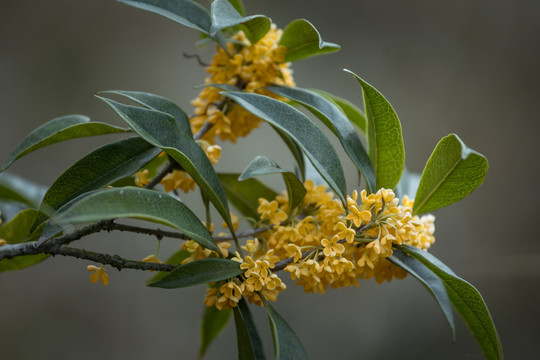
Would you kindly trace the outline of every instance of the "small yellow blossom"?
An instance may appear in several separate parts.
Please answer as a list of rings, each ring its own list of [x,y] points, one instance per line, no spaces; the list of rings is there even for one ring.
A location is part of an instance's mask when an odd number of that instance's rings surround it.
[[[144,187],[146,185],[150,182],[150,179],[148,179],[149,171],[148,169],[143,169],[145,170],[139,170],[139,171],[135,173],[135,179],[134,181],[136,186],[140,187]]]
[[[184,171],[177,170],[173,170],[173,171],[165,176],[160,182],[164,187],[165,192],[169,192],[174,190],[179,189],[186,193],[195,189],[196,182]]]
[[[0,246],[6,245],[7,243],[8,242],[4,239],[0,239]]]
[[[154,254],[152,254],[142,259],[141,261],[147,263],[153,263],[162,264],[163,262]],[[149,270],[152,272],[154,272],[154,270]]]
[[[270,202],[263,198],[259,198],[259,206],[257,210],[258,213],[261,214],[261,220],[269,219],[271,223],[275,225],[279,225],[283,221],[287,220],[287,215],[285,212],[278,208],[278,202],[274,200]]]
[[[340,238],[336,235],[330,239],[326,239],[326,238],[321,241],[321,245],[325,248],[323,248],[324,255],[328,257],[332,256],[338,256],[342,254],[345,250],[344,244],[338,243],[339,239]]]
[[[95,283],[99,280],[103,285],[107,285],[109,282],[109,278],[103,266],[99,268],[95,266],[91,265],[88,265],[86,270],[93,273],[90,276],[90,282]]]

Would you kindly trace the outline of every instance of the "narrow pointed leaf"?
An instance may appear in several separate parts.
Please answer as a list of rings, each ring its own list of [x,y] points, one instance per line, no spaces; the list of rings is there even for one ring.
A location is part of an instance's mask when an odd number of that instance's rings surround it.
[[[297,19],[286,26],[280,39],[279,45],[284,46],[287,50],[285,61],[294,61],[321,54],[338,51],[341,47],[336,44],[323,41],[319,33],[313,25],[308,21],[304,19]]]
[[[321,90],[312,90],[322,95],[329,100],[339,107],[351,122],[360,129],[363,133],[367,133],[367,119],[365,114],[355,105],[349,101],[345,99]]]
[[[50,238],[60,232],[74,225],[118,218],[136,218],[166,225],[181,231],[187,236],[206,248],[221,253],[208,231],[194,213],[180,201],[166,194],[153,190],[131,187],[112,188],[95,191],[91,193],[86,193],[68,203],[58,210],[47,224],[40,239],[40,243]]]
[[[121,95],[147,108],[163,112],[172,116],[175,120],[181,132],[190,137],[193,136],[188,116],[181,108],[169,99],[155,94],[143,92],[113,90],[115,91],[105,91],[100,93]]]
[[[375,192],[375,175],[371,161],[354,128],[351,123],[342,111],[330,101],[321,95],[309,90],[296,87],[273,86],[266,88],[274,93],[288,98],[304,106],[313,113],[337,136],[346,152],[359,171],[362,173],[370,191]]]
[[[199,352],[199,358],[203,358],[206,351],[215,338],[220,334],[227,324],[229,320],[232,313],[232,309],[226,309],[218,310],[215,306],[205,307],[204,315],[202,319],[201,330],[201,342]]]
[[[228,279],[242,274],[244,270],[240,269],[240,263],[232,260],[217,258],[207,258],[196,260],[180,266],[176,268],[163,278],[157,281],[146,284],[151,287],[156,287],[170,289],[187,287],[217,281]]]
[[[455,341],[455,324],[453,315],[451,302],[444,284],[435,274],[419,261],[413,257],[409,256],[399,249],[395,249],[392,256],[387,259],[403,269],[420,281],[436,300],[451,329],[453,338]]]
[[[212,23],[209,11],[197,3],[189,0],[177,0],[173,1],[167,0],[118,0],[118,1],[130,6],[154,13],[185,26],[199,31],[209,36]],[[220,33],[214,39],[224,48],[226,43]]]
[[[233,308],[234,314],[237,337],[237,341],[239,360],[265,360],[262,342],[259,335],[252,316],[246,301],[242,297],[237,307]]]
[[[415,258],[432,271],[440,278],[446,287],[449,296],[452,303],[470,329],[481,348],[487,360],[498,359],[503,359],[503,350],[494,324],[488,309],[481,295],[476,288],[466,281],[459,277],[442,262],[429,253],[415,247],[406,245],[397,247],[407,254]]]
[[[98,97],[105,102],[139,135],[150,143],[162,149],[170,156],[181,165],[184,170],[192,177],[229,226],[229,230],[233,228],[230,218],[227,200],[222,186],[207,156],[194,140],[179,131],[173,119],[167,114],[153,110],[125,105],[109,99]]]
[[[277,195],[277,193],[256,179],[248,179],[241,182],[238,180],[239,174],[219,174],[219,178],[222,183],[230,203],[244,216],[258,220],[260,216],[257,211],[259,205],[258,198],[264,198],[268,200],[274,199]]]
[[[430,212],[458,201],[470,194],[476,188],[483,183],[488,169],[488,163],[486,158],[481,154],[467,147],[456,134],[450,134],[442,139],[437,145],[427,162],[425,167],[419,184],[413,209],[413,214],[418,214]]]
[[[254,177],[263,175],[279,173],[282,174],[287,190],[289,201],[289,211],[294,210],[304,199],[306,192],[305,187],[295,174],[290,171],[283,169],[276,163],[272,160],[264,156],[258,156],[253,160],[252,160],[239,178],[239,182]]]
[[[29,240],[30,229],[36,218],[38,211],[34,209],[27,209],[22,211],[9,221],[0,226],[0,239],[4,239],[10,244],[16,244],[25,242]],[[20,256],[10,259],[4,259],[0,260],[0,272],[19,270],[36,264],[46,259],[50,255],[41,254],[36,255],[30,255]]]
[[[337,154],[329,140],[324,134],[309,118],[293,107],[285,103],[263,95],[241,92],[223,92],[222,94],[232,99],[251,113],[263,119],[284,132],[289,136],[300,146],[307,157],[343,203],[345,203],[346,186],[344,172]]]
[[[5,172],[0,174],[0,202],[17,202],[25,205],[29,207],[37,208],[47,190],[46,187],[36,184],[25,179],[10,173]]]
[[[129,130],[98,122],[91,122],[88,117],[80,115],[68,115],[51,120],[34,130],[29,134],[20,142],[4,164],[0,168],[0,172],[9,167],[15,160],[36,150],[56,143],[76,138],[94,136],[115,133],[130,131]]]
[[[401,177],[405,163],[405,153],[400,122],[394,110],[389,102],[385,99],[383,95],[374,88],[351,71],[345,70],[353,75],[362,86],[364,101],[364,105],[368,123],[367,130],[369,151],[376,177],[376,189],[384,188],[393,189],[398,183]]]
[[[271,22],[269,18],[263,15],[242,16],[234,6],[227,0],[214,0],[211,5],[211,13],[212,21],[211,34],[213,35],[224,29],[237,26],[242,30],[250,42],[254,44],[264,36],[269,31],[271,24]]]
[[[298,337],[291,327],[287,323],[275,310],[265,298],[261,296],[266,311],[270,322],[273,337],[276,360],[293,360],[308,359],[306,351],[303,345]]]
[[[40,209],[43,213],[36,222],[36,226],[66,203],[84,193],[102,188],[126,176],[134,173],[159,154],[161,150],[150,144],[140,137],[134,137],[110,143],[98,148],[74,164],[61,175],[51,186],[43,198]]]

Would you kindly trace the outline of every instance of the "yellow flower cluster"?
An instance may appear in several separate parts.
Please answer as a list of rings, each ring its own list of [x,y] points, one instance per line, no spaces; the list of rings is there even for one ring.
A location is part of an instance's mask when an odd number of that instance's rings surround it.
[[[238,254],[232,259],[241,263],[240,268],[245,271],[242,276],[222,282],[220,286],[207,288],[204,303],[208,306],[216,306],[218,310],[236,307],[243,295],[250,303],[254,303],[259,306],[263,306],[261,295],[270,301],[276,301],[279,293],[287,288],[286,286],[276,274],[271,271],[278,259],[274,254],[273,250],[269,250],[267,253],[255,260],[250,255],[243,259]]]
[[[254,45],[249,42],[242,31],[233,36],[234,42],[227,43],[227,52],[222,48],[218,47],[212,62],[206,69],[210,76],[204,80],[207,85],[192,102],[195,109],[191,122],[193,132],[197,133],[207,121],[213,125],[203,138],[210,143],[214,143],[216,136],[223,140],[228,140],[234,143],[238,137],[246,136],[259,125],[260,119],[233,103],[228,103],[225,97],[218,93],[223,90],[210,85],[217,84],[232,85],[249,92],[253,92],[279,98],[262,88],[271,85],[284,85],[291,86],[295,85],[289,63],[284,63],[286,49],[278,44],[282,32],[273,23],[271,28],[267,34]]]
[[[421,217],[411,215],[413,201],[405,197],[401,205],[392,190],[382,189],[368,196],[364,190],[359,195],[356,190],[347,200],[347,212],[331,192],[327,192],[325,186],[316,186],[308,180],[305,184],[307,192],[304,202],[297,210],[295,216],[288,218],[280,215],[288,210],[287,195],[282,195],[271,201],[260,199],[259,213],[263,222],[275,225],[271,229],[259,236],[260,245],[265,249],[273,250],[279,259],[291,258],[292,262],[284,268],[291,274],[291,278],[307,292],[315,292],[324,293],[330,286],[334,288],[353,285],[358,286],[358,279],[375,278],[376,282],[390,281],[393,277],[402,278],[406,276],[406,272],[386,259],[393,254],[392,246],[405,244],[427,249],[434,241],[434,217],[430,215]]]

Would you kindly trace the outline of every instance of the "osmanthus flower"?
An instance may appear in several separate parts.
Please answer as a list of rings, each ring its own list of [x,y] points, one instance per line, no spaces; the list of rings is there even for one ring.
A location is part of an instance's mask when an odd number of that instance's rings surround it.
[[[141,261],[145,263],[155,263],[160,264],[164,263],[154,254],[151,254],[142,259]],[[155,270],[149,270],[152,272]]]
[[[199,244],[193,240],[189,240],[184,242],[182,246],[182,250],[187,250],[191,255],[182,261],[182,264],[186,264],[193,261],[210,257],[221,257],[217,252],[207,249],[203,247]],[[231,247],[231,243],[226,241],[221,241],[216,243],[225,258],[229,257],[229,251],[227,250]]]
[[[196,183],[190,176],[187,172],[179,170],[173,170],[172,172],[167,174],[160,182],[163,186],[165,192],[169,192],[177,189],[181,189],[185,193],[186,193],[195,189]]]
[[[291,86],[295,85],[289,63],[284,62],[286,49],[278,45],[282,32],[272,25],[268,33],[254,45],[249,42],[242,31],[233,36],[233,42],[227,43],[227,52],[219,46],[211,64],[205,69],[209,75],[205,80],[206,87],[202,89],[197,98],[191,102],[195,108],[194,115],[190,120],[194,134],[207,122],[213,124],[210,129],[202,138],[213,145],[216,137],[236,143],[238,137],[242,137],[247,135],[258,126],[261,120],[237,105],[229,102],[219,93],[223,90],[217,87],[212,87],[213,84],[224,84],[236,86],[246,91],[262,94],[276,98],[282,99],[262,88],[271,85],[282,85]]]
[[[258,213],[261,214],[261,220],[268,219],[271,224],[278,225],[283,221],[287,220],[287,214],[282,210],[278,208],[279,204],[275,200],[270,202],[263,198],[259,198],[259,206],[257,210]]]
[[[345,250],[345,246],[342,244],[338,242],[340,238],[336,235],[329,239],[325,238],[321,240],[321,244],[323,247],[323,252],[326,257],[333,257],[341,255]]]
[[[91,272],[90,278],[90,282],[95,283],[99,280],[103,285],[107,285],[109,282],[109,278],[103,265],[101,267],[97,267],[93,265],[88,265],[87,267],[87,271]]]
[[[144,170],[139,170],[139,171],[135,173],[135,179],[134,181],[136,186],[141,187],[143,187],[150,182],[150,179],[148,179],[149,174],[149,170],[147,169],[142,169]]]
[[[0,239],[0,246],[6,245],[7,243],[8,242],[4,239]]]

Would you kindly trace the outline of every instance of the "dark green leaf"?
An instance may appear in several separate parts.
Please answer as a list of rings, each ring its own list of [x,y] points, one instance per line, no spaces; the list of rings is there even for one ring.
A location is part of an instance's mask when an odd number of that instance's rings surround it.
[[[161,150],[155,147],[139,137],[133,137],[111,143],[98,148],[74,164],[61,175],[50,187],[43,199],[40,209],[43,214],[39,217],[36,225],[48,218],[44,214],[50,215],[71,200],[84,193],[102,188],[126,176],[134,173],[159,154]]]
[[[194,213],[180,201],[170,195],[153,190],[131,187],[105,189],[83,194],[60,208],[47,224],[40,239],[40,244],[63,230],[77,224],[86,223],[118,218],[136,218],[166,225],[182,231],[185,235],[194,240],[204,247],[222,254],[208,231]]]
[[[254,44],[264,36],[269,31],[271,24],[271,22],[269,18],[263,15],[255,15],[243,17],[231,3],[227,0],[214,0],[211,5],[211,15],[212,19],[211,36],[222,30],[230,27],[239,26],[239,29],[242,30],[250,42]]]
[[[10,202],[18,202],[24,204],[29,207],[37,208],[47,190],[45,187],[34,183],[15,175],[8,173],[0,173],[0,200],[3,202],[9,201]]]
[[[305,158],[299,145],[286,133],[278,128],[274,127],[274,129],[281,138],[293,156],[296,162],[296,166],[295,171],[296,170],[300,179],[301,179],[303,183],[306,179],[306,171],[305,166],[306,168]]]
[[[129,131],[129,130],[98,122],[89,122],[90,118],[80,115],[68,115],[51,120],[37,128],[29,134],[19,143],[6,162],[0,168],[0,172],[9,167],[14,161],[23,156],[40,148],[60,142],[76,138],[92,136]]]
[[[258,205],[259,207],[258,199],[262,197],[270,201],[276,197],[278,193],[267,187],[262,183],[255,179],[249,179],[242,182],[238,181],[239,174],[218,174],[219,178],[222,183],[228,198],[232,205],[244,216],[258,220],[260,216],[257,211]]]
[[[346,185],[345,178],[341,164],[336,152],[328,139],[324,134],[309,118],[293,107],[285,103],[263,95],[241,92],[223,92],[222,94],[234,100],[241,106],[253,114],[267,121],[273,126],[278,128],[283,131],[295,141],[301,148],[313,165],[340,199],[345,204]]]
[[[437,145],[427,162],[422,174],[413,208],[413,213],[418,214],[430,212],[458,201],[467,196],[484,181],[488,168],[488,163],[486,158],[481,154],[467,147],[456,134],[450,134],[442,139]]]
[[[264,156],[257,156],[247,167],[237,180],[241,181],[258,176],[277,173],[281,173],[287,188],[289,203],[289,211],[293,211],[304,199],[306,192],[305,187],[295,174],[290,171],[282,169],[279,165],[272,160]]]
[[[319,33],[311,23],[304,19],[297,19],[290,23],[284,30],[278,45],[284,46],[287,50],[285,61],[294,61],[321,54],[338,51],[340,47],[339,45],[323,41]]]
[[[365,114],[355,105],[349,101],[345,99],[321,90],[312,90],[322,95],[326,98],[331,101],[341,109],[350,121],[360,129],[363,133],[367,133],[367,120]]]
[[[136,133],[150,143],[162,149],[185,169],[199,186],[205,195],[212,203],[228,225],[229,229],[233,229],[225,193],[212,165],[204,152],[194,140],[179,131],[173,119],[167,114],[153,110],[124,105],[112,100],[99,97],[124,119]]]
[[[240,263],[232,260],[217,258],[207,258],[196,260],[180,266],[176,268],[163,278],[155,282],[151,282],[146,285],[153,287],[157,287],[169,289],[187,287],[205,283],[229,279],[241,274],[245,271],[240,268]]]
[[[494,324],[488,309],[482,297],[476,288],[466,281],[457,276],[454,272],[434,256],[427,252],[412,246],[399,246],[399,249],[415,258],[436,274],[442,280],[445,285],[452,303],[472,332],[487,359],[503,359],[503,353],[501,344]]]
[[[384,188],[393,189],[398,183],[401,177],[405,163],[405,154],[400,122],[394,110],[389,102],[385,99],[383,95],[374,88],[351,71],[345,70],[353,75],[362,86],[364,101],[364,105],[368,122],[367,127],[369,154],[375,171],[376,179],[376,189]]]
[[[232,313],[232,309],[228,309],[218,310],[214,305],[209,307],[205,307],[205,311],[203,317],[201,327],[201,342],[199,352],[199,358],[203,357],[207,349],[214,339],[220,334],[227,324],[229,320]]]
[[[165,263],[171,265],[179,265],[187,258],[192,254],[188,251],[183,249],[179,250],[169,257]],[[148,281],[151,282],[155,282],[161,279],[170,273],[171,272],[165,271],[160,271]]]
[[[157,14],[185,26],[199,31],[210,36],[210,32],[212,23],[209,11],[197,3],[189,0],[177,0],[173,1],[167,0],[118,0],[124,4],[150,12]],[[214,38],[221,46],[225,48],[225,42],[220,33]]]
[[[395,249],[392,256],[388,258],[389,261],[402,268],[420,281],[436,300],[451,329],[453,338],[455,342],[455,326],[451,302],[444,284],[435,274],[419,261],[413,257],[409,256],[399,249]]]
[[[100,93],[118,94],[125,97],[147,108],[159,111],[169,114],[174,118],[180,131],[190,137],[193,136],[188,116],[181,108],[169,99],[151,93],[130,91],[122,91],[117,90],[113,91],[105,91]]]
[[[237,342],[239,357],[240,360],[265,360],[262,342],[260,338],[248,306],[245,300],[242,297],[237,307],[233,308],[234,313],[237,337]]]
[[[270,323],[273,337],[276,360],[289,360],[309,359],[303,345],[298,337],[291,327],[286,322],[275,310],[265,298],[261,295]]]
[[[4,239],[10,244],[16,244],[28,241],[31,227],[35,220],[38,213],[38,211],[34,209],[27,209],[22,211],[9,221],[0,226],[0,239]],[[30,255],[20,256],[10,259],[4,259],[0,260],[0,272],[19,270],[36,264],[46,259],[50,255],[41,254],[36,255]]]
[[[288,98],[302,105],[319,117],[324,124],[337,136],[348,155],[357,168],[363,175],[366,181],[368,188],[371,192],[375,192],[375,173],[369,157],[362,144],[354,128],[343,112],[335,105],[324,97],[312,91],[296,87],[273,86],[266,88],[277,94]]]

